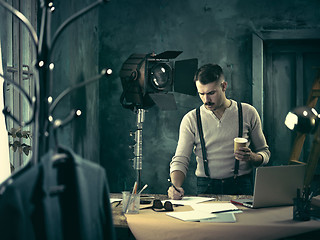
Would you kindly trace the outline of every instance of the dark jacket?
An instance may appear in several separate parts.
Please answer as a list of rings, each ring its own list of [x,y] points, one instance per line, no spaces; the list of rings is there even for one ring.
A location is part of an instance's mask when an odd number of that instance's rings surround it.
[[[41,160],[38,164],[34,165],[29,164],[23,169],[5,181],[0,187],[0,234],[2,240],[12,239],[13,240],[25,239],[30,240],[37,239],[46,240],[75,239],[84,240],[115,239],[115,235],[112,220],[112,214],[110,206],[108,186],[105,171],[102,167],[89,161],[82,159],[71,151],[61,150],[70,156],[64,161],[60,162],[56,161],[52,161],[53,151],[49,151]]]

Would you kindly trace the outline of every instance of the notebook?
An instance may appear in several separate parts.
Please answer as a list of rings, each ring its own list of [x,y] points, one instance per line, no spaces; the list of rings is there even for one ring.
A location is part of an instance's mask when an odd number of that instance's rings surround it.
[[[283,165],[281,166],[260,167],[256,169],[254,191],[253,197],[250,199],[243,199],[231,200],[232,203],[241,205],[252,208],[270,207],[275,206],[293,205],[293,199],[297,194],[297,189],[300,188],[302,193],[305,171],[305,165]]]

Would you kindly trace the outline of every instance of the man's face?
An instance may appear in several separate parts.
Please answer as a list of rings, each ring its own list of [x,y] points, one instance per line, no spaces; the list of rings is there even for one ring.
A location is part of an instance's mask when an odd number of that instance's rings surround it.
[[[227,85],[228,84],[224,81],[219,80],[219,81],[214,82],[206,84],[201,84],[200,81],[196,81],[196,85],[198,93],[202,101],[205,105],[206,109],[213,111],[217,110],[218,109],[223,106],[225,99],[225,92]]]

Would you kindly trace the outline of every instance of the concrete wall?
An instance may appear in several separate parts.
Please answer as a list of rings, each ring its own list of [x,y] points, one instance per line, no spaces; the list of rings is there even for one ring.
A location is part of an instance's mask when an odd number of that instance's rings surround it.
[[[75,150],[94,161],[100,162],[106,169],[111,192],[120,192],[131,188],[135,179],[135,172],[129,159],[133,157],[132,150],[127,147],[133,143],[129,136],[129,131],[136,131],[136,113],[122,107],[119,101],[122,90],[119,74],[123,62],[133,53],[160,53],[167,50],[180,50],[184,52],[176,59],[198,58],[199,66],[210,62],[220,64],[224,69],[228,85],[227,96],[233,99],[250,103],[252,102],[251,51],[251,33],[264,30],[309,29],[320,29],[320,2],[316,0],[305,1],[265,0],[231,0],[227,1],[181,0],[113,0],[83,18],[74,26],[70,27],[70,32],[62,37],[62,41],[58,46],[57,60],[61,70],[58,76],[56,86],[63,89],[63,84],[84,79],[93,75],[106,66],[113,68],[113,74],[110,78],[102,80],[94,86],[77,93],[72,103],[79,103],[85,110],[86,118],[74,125],[73,134],[64,133],[62,140],[69,139]],[[199,98],[175,93],[178,109],[174,111],[161,111],[155,106],[146,113],[143,132],[143,159],[142,182],[150,185],[145,193],[166,193],[169,174],[169,162],[175,151],[178,135],[178,128],[183,115],[200,104]],[[76,10],[93,2],[84,0],[60,3],[62,13],[56,13],[58,22]],[[195,194],[194,159],[192,159],[185,186],[186,194]],[[66,103],[65,108],[71,108]]]
[[[83,81],[88,80],[98,74],[99,39],[98,38],[98,8],[95,8],[66,27],[62,32],[56,43],[52,56],[52,61],[55,65],[52,75],[53,80],[51,84],[52,94],[55,98],[65,89]],[[58,135],[59,143],[70,147],[77,153],[90,160],[98,163],[100,162],[99,147],[99,140],[100,136],[99,129],[99,83],[98,81],[84,87],[77,89],[63,99],[58,106],[54,114],[55,117],[63,119],[70,113],[71,109],[78,109],[82,112],[81,116],[59,131]],[[92,1],[58,1],[54,3],[56,8],[52,15],[52,35],[56,32],[58,28],[73,14],[88,6]]]
[[[100,128],[102,133],[101,140],[101,162],[106,167],[110,181],[111,190],[120,191],[131,186],[135,175],[128,160],[131,155],[131,151],[128,147],[130,140],[128,135],[129,131],[135,129],[135,114],[129,110],[123,109],[119,103],[119,97],[122,91],[120,80],[117,74],[123,62],[133,53],[148,53],[153,52],[160,53],[166,50],[180,50],[184,52],[177,59],[198,58],[200,65],[210,62],[218,63],[224,68],[229,85],[228,96],[237,100],[251,103],[251,34],[256,31],[282,29],[319,28],[319,1],[313,1],[284,1],[229,1],[225,2],[217,1],[129,1],[122,0],[109,2],[100,11],[100,68],[106,65],[111,66],[115,73],[113,78],[100,84]],[[177,97],[178,110],[173,112],[164,112],[154,107],[147,112],[143,133],[143,163],[142,178],[143,182],[148,183],[150,192],[165,193],[168,185],[168,164],[175,150],[178,134],[179,123],[184,114],[199,104],[198,98],[180,95]],[[186,189],[187,193],[194,193],[195,186],[194,169],[192,164],[187,181]]]

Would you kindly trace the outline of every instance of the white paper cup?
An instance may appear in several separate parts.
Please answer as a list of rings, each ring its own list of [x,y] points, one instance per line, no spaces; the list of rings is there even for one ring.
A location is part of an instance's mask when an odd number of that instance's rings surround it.
[[[235,152],[241,147],[246,147],[248,142],[248,140],[244,138],[236,137],[238,138],[234,138],[234,152]]]

